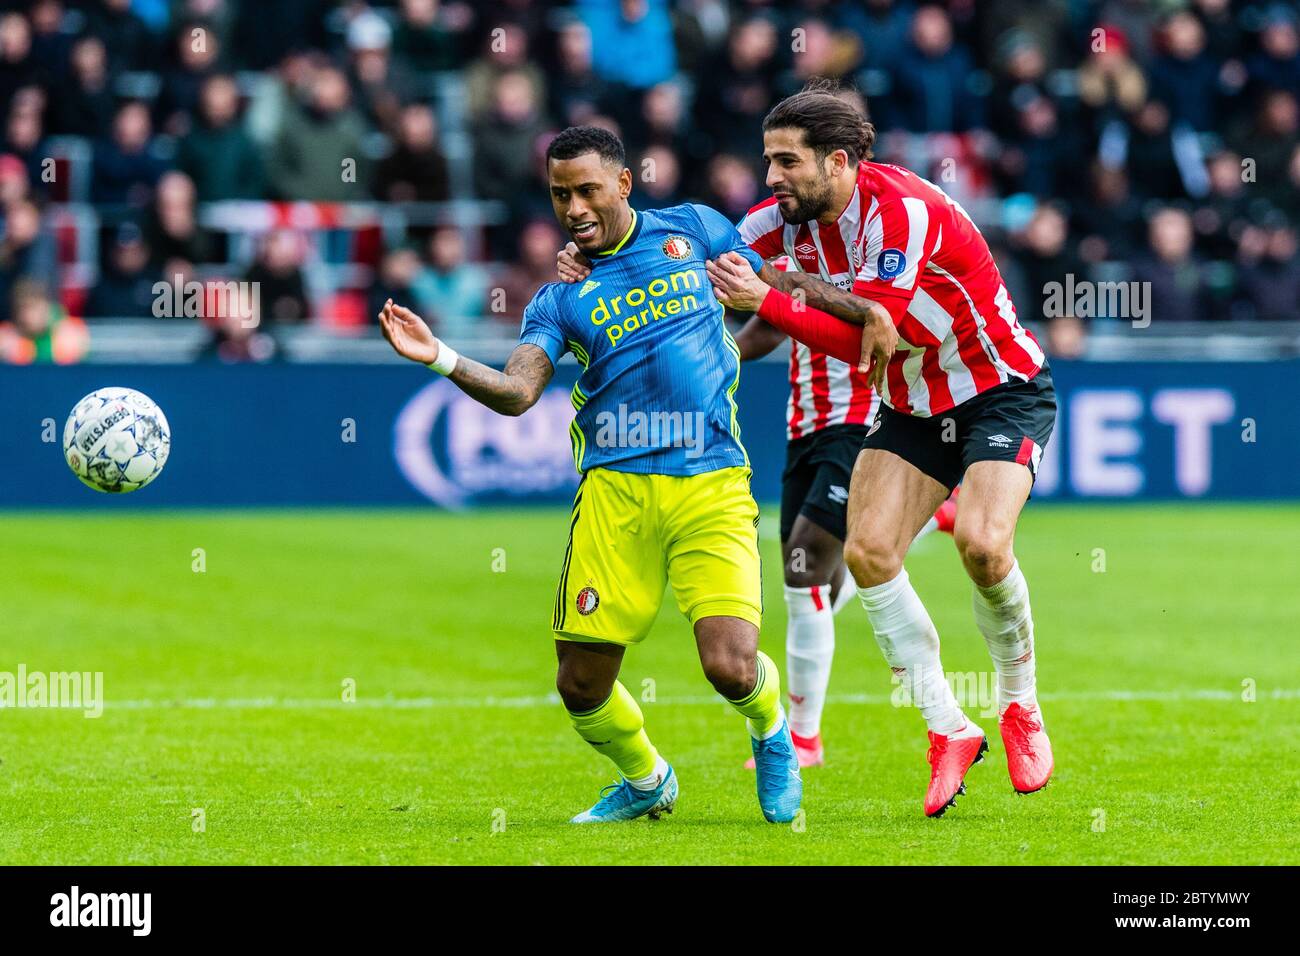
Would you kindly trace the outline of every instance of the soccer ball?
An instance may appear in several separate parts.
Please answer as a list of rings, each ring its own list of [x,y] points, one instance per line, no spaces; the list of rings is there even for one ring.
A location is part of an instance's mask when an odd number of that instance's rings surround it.
[[[146,395],[129,388],[109,387],[96,390],[77,403],[67,420],[63,435],[63,451],[69,467],[84,484],[99,491],[111,493],[129,492],[149,484],[161,471],[166,462],[170,447],[170,432],[168,423],[160,408]]]

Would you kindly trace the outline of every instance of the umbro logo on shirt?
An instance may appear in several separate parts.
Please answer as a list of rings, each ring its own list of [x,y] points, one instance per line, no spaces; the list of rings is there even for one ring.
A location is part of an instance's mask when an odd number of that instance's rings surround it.
[[[988,438],[989,447],[994,447],[1007,448],[1011,447],[1012,440],[1006,436],[999,433]]]
[[[816,254],[816,246],[811,243],[804,243],[795,247],[795,251],[798,256],[811,256]]]

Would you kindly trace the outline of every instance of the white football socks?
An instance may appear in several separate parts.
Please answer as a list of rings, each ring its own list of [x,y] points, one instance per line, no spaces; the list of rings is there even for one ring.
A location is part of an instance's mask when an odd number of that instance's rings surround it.
[[[818,735],[826,697],[835,644],[834,621],[829,585],[799,588],[786,585],[784,591],[787,614],[787,687],[790,704],[788,717],[792,733],[806,738]]]
[[[657,755],[654,768],[646,777],[635,779],[627,779],[630,785],[639,790],[650,791],[658,787],[668,772],[668,766],[663,757]]]
[[[1000,713],[1013,701],[1025,706],[1036,705],[1036,685],[1033,643],[1033,625],[1027,584],[1017,562],[1001,582],[986,588],[976,586],[974,590],[973,605],[977,624],[984,637],[998,674],[998,705]]]
[[[927,612],[911,584],[905,568],[892,581],[857,590],[886,661],[908,688],[913,704],[917,706],[931,731],[944,736],[961,736],[961,731],[973,728],[958,705],[942,667],[938,634]]]

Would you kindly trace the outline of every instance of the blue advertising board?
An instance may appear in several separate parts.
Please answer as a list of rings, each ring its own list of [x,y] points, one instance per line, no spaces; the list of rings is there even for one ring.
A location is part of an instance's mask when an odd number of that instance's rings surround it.
[[[567,394],[579,370],[566,362],[537,406],[519,418],[500,417],[464,396],[448,382],[418,367],[393,365],[107,366],[0,368],[0,387],[5,413],[0,432],[0,507],[172,507],[176,506],[434,504],[450,509],[501,503],[566,502],[576,485],[567,430],[573,414]],[[1300,437],[1291,390],[1300,379],[1300,361],[1264,363],[1053,363],[1060,407],[1057,428],[1041,462],[1037,499],[1300,499]],[[126,496],[102,496],[78,483],[61,457],[64,418],[82,395],[109,384],[136,388],[156,399],[170,420],[173,446],[165,472],[148,488]],[[738,394],[743,438],[754,466],[754,492],[761,501],[777,500],[785,449],[784,418],[788,388],[784,363],[746,365]]]

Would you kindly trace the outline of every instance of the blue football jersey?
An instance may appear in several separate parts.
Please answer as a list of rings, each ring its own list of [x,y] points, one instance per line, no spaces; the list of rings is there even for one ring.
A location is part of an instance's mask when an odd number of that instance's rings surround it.
[[[520,341],[543,348],[553,363],[570,350],[584,368],[571,394],[576,414],[571,430],[575,463],[580,472],[596,467],[635,473],[685,476],[749,463],[740,439],[735,400],[739,377],[739,351],[723,320],[723,307],[715,297],[705,271],[705,262],[732,250],[746,257],[757,271],[763,263],[724,216],[705,205],[686,204],[655,211],[633,212],[633,224],[621,243],[595,258],[590,276],[580,283],[552,283],[541,288],[525,310]]]

